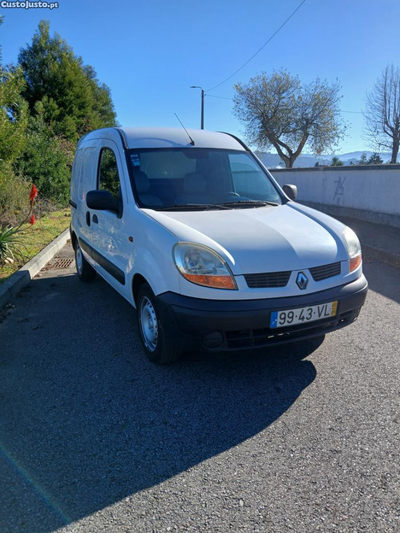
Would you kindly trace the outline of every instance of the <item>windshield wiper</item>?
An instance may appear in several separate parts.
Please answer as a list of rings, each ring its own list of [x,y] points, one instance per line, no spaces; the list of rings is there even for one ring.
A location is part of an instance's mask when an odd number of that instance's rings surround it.
[[[198,204],[192,203],[190,204],[177,204],[165,206],[155,206],[151,208],[158,211],[190,210],[194,209],[203,210],[207,211],[213,209],[230,209],[223,204]]]
[[[235,207],[262,207],[268,205],[275,206],[279,206],[280,204],[273,202],[268,201],[248,200],[239,200],[239,201],[219,203],[215,204],[202,204],[198,203],[180,204],[176,204],[165,206],[154,206],[150,208],[159,211],[167,211],[190,210],[204,210],[206,211],[214,209],[221,210],[231,209]]]
[[[217,205],[226,206],[242,207],[240,206],[249,207],[260,207],[268,205],[273,206],[277,206],[281,205],[275,202],[268,201],[248,200],[238,200],[240,201],[227,202],[219,204]]]

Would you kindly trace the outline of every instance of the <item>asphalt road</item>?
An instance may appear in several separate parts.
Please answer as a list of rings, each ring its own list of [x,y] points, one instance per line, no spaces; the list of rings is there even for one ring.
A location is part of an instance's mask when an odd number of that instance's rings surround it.
[[[158,367],[148,363],[141,348],[133,309],[101,279],[86,285],[77,279],[73,266],[64,270],[51,268],[39,274],[0,320],[0,531],[38,533],[59,530],[64,532],[231,531],[400,531],[399,435],[400,413],[400,271],[374,262],[364,265],[371,289],[358,322],[326,337],[324,343],[310,342],[261,352],[207,356],[192,354],[174,366]],[[69,257],[68,247],[61,255]]]

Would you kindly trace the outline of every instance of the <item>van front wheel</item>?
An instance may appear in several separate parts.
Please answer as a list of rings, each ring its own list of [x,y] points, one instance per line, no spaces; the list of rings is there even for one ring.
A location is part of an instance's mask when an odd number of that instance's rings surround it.
[[[139,289],[137,300],[137,312],[139,327],[141,338],[146,355],[151,362],[158,364],[166,364],[174,362],[178,360],[181,354],[181,350],[174,346],[166,343],[163,325],[160,319],[157,315],[154,295],[149,285],[145,282]]]

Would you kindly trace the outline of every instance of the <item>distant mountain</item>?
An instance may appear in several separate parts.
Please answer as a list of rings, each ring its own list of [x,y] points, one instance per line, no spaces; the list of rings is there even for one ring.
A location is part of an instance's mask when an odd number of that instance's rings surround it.
[[[317,162],[321,165],[330,165],[335,154],[331,155],[314,156],[311,154],[302,154],[296,159],[294,166],[296,168],[314,167]],[[258,156],[267,168],[275,168],[280,167],[284,168],[285,166],[278,154],[265,153],[261,152],[257,152]],[[369,159],[373,152],[365,150],[367,151],[357,151],[335,155],[347,166],[351,163],[356,164],[360,159],[364,152]],[[391,155],[388,151],[384,153],[380,153],[380,156],[385,163],[390,160]]]

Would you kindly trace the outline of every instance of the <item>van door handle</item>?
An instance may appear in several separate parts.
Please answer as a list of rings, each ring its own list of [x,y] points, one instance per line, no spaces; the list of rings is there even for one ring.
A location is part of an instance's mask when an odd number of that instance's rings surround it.
[[[93,223],[97,223],[96,224],[98,223],[98,218],[96,214],[94,214],[92,218]]]
[[[86,213],[86,222],[89,227],[90,225],[90,213],[88,210]]]

